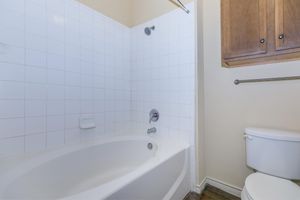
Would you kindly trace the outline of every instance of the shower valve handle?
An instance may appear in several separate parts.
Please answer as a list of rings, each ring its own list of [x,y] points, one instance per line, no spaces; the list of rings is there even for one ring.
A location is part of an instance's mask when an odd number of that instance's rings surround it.
[[[157,122],[159,119],[159,113],[156,109],[152,109],[149,114],[149,123],[153,122]]]

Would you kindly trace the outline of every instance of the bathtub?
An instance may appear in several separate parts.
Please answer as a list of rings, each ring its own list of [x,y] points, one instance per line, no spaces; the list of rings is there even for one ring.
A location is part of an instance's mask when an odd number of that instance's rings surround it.
[[[148,138],[126,137],[118,137],[118,138],[102,140],[97,142],[72,146],[34,156],[11,167],[0,175],[0,199],[3,200],[70,200],[98,200],[102,199],[115,200],[182,200],[185,194],[189,191],[188,152],[189,147],[185,144],[157,141]]]

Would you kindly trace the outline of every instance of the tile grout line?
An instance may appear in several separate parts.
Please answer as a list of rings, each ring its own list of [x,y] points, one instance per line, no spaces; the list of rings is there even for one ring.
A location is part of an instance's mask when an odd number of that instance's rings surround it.
[[[26,55],[27,51],[26,38],[26,13],[27,15],[26,8],[26,0],[23,0],[24,6],[24,36],[23,34],[24,40],[24,66],[23,64],[24,70],[24,103],[23,101],[24,105],[24,136],[24,154],[26,151],[27,146],[26,143],[26,112],[26,66]]]
[[[66,22],[67,24],[66,19],[66,5],[67,1],[65,1],[63,2],[64,6],[64,107],[63,105],[64,109],[64,144],[65,146],[67,142],[66,141],[66,70],[65,72],[66,68]]]
[[[49,28],[48,21],[48,11],[47,7],[48,5],[48,1],[45,1],[44,7],[46,15],[46,28],[45,32],[47,40],[46,41],[46,50],[45,48],[46,56],[46,67],[45,65],[46,71],[46,88],[47,94],[46,92],[45,109],[45,128],[45,149],[49,148],[48,147],[48,115],[47,116],[48,110],[48,91],[49,87],[48,72],[49,68],[48,67],[48,48],[49,44],[48,31],[48,26]]]

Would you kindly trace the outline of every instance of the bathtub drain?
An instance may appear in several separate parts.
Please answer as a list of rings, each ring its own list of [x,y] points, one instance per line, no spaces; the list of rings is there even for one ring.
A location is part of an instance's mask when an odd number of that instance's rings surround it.
[[[147,147],[148,147],[149,150],[152,150],[153,148],[153,144],[152,143],[148,143]]]

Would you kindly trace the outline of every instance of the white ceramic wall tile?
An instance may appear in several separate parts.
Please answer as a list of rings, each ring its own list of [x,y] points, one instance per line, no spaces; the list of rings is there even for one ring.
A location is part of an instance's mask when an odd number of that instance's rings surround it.
[[[19,82],[4,81],[0,81],[0,99],[24,99],[24,84]]]
[[[32,50],[27,49],[25,53],[26,53],[25,58],[25,64],[29,66],[32,66],[45,68],[46,64],[46,54],[42,52],[38,51]]]
[[[46,9],[45,4],[39,3],[38,1],[30,0],[25,0],[25,12],[27,16],[34,16],[32,17],[40,16],[37,18],[41,19],[45,19],[46,17],[46,11],[45,13]]]
[[[0,119],[0,139],[12,137],[20,136],[24,135],[24,119],[22,118],[13,118],[9,119]]]
[[[47,49],[48,53],[56,54],[60,55],[64,55],[65,47],[63,42],[52,39],[48,39],[47,45]]]
[[[81,96],[81,87],[70,86],[66,86],[68,87],[65,87],[65,99],[70,100],[79,100]]]
[[[25,69],[23,65],[19,65],[6,63],[0,63],[0,80],[3,81],[24,81],[24,77]]]
[[[38,117],[45,116],[46,114],[46,101],[44,100],[26,100],[25,105],[25,116],[28,117]]]
[[[58,115],[64,115],[65,111],[65,109],[64,100],[48,100],[47,103],[47,116]]]
[[[82,89],[81,87],[81,100],[93,100],[94,98],[94,89],[92,88],[87,87],[83,87]]]
[[[65,87],[62,85],[48,85],[47,88],[47,96],[48,100],[63,100],[65,97]]]
[[[65,128],[65,119],[63,115],[59,116],[47,116],[47,130],[48,132],[63,131]]]
[[[74,129],[69,129],[65,131],[65,142],[66,144],[70,144],[79,143],[81,139],[82,134],[81,136],[79,129],[78,131],[78,128]]]
[[[47,89],[46,85],[40,84],[30,83],[26,83],[25,86],[25,99],[28,100],[45,100],[47,96]]]
[[[59,147],[65,144],[65,135],[63,131],[58,131],[56,132],[49,132],[47,135],[47,140],[46,138],[47,144],[47,148],[53,149],[54,148]]]
[[[8,10],[7,6],[5,7],[0,5],[0,23],[1,27],[10,28],[15,29],[19,31],[24,31],[24,10],[18,10],[20,11],[9,9]],[[9,18],[11,23],[7,23],[7,19]],[[2,3],[5,1],[1,1],[0,3]]]
[[[90,100],[82,100],[81,103],[80,107],[81,109],[81,114],[89,114],[94,113],[94,101]]]
[[[24,12],[24,1],[15,0],[11,0],[9,1],[0,1],[0,6],[1,8],[6,10],[6,9],[14,11],[23,12]]]
[[[46,5],[47,0],[26,0],[26,2],[31,1],[31,2],[39,4],[40,6],[45,7]]]
[[[31,135],[25,136],[25,152],[31,153],[32,152],[36,152],[44,150],[46,147],[46,134],[34,134],[36,135]]]
[[[46,133],[46,117],[26,117],[25,120],[25,134],[28,135],[35,134]]]
[[[26,26],[25,33],[26,31],[26,36],[30,35],[33,36],[33,35],[39,38],[38,40],[45,40],[46,41],[46,33],[47,28],[46,23],[46,18],[42,17],[37,18],[29,13],[26,15],[25,22],[25,28]],[[44,45],[43,48],[46,49],[45,46],[47,44],[43,42],[45,41],[42,41],[41,45]],[[28,42],[27,45],[30,45]],[[44,10],[42,9],[41,9],[39,10]],[[29,36],[28,38],[30,38]]]
[[[40,55],[38,56],[42,56],[43,59],[45,59],[46,55],[41,53],[42,52],[46,52],[47,48],[47,39],[45,35],[41,35],[45,33],[40,33],[40,35],[34,33],[26,32],[25,40],[26,48],[32,50],[36,51],[40,51]],[[37,52],[31,52],[28,50],[30,52],[27,52],[27,60],[33,60],[35,58],[32,58],[30,59],[30,55],[31,57],[35,56],[31,54],[36,53],[37,55]],[[29,31],[36,32],[38,31],[32,30]],[[30,23],[29,21],[28,23]],[[42,64],[44,64],[43,62]]]
[[[24,153],[25,147],[25,138],[23,137],[17,137],[13,138],[9,138],[1,140],[0,141],[0,150],[1,154],[6,155],[12,155]]]
[[[25,109],[24,100],[0,100],[0,118],[15,118],[24,117],[24,111]]]
[[[25,60],[25,54],[24,56],[25,50],[23,47],[18,47],[3,43],[0,43],[0,62],[5,62],[13,64],[24,64]]]
[[[0,25],[1,29],[0,40],[0,154],[10,154],[40,151],[46,148],[53,148],[66,144],[88,140],[103,134],[126,134],[131,126],[135,132],[143,135],[148,127],[148,113],[151,108],[158,108],[161,113],[161,120],[157,125],[160,134],[166,136],[173,133],[184,138],[193,131],[194,79],[194,20],[192,15],[187,15],[178,10],[131,29],[126,27],[103,15],[73,0],[1,0],[0,5]],[[96,130],[84,131],[79,129],[78,122],[80,117],[93,117],[97,125]],[[143,31],[144,26],[156,25],[156,29],[151,36],[146,36]]]
[[[1,27],[0,29],[1,35],[0,42],[6,44],[15,46],[20,47],[24,47],[24,34],[16,31],[15,29],[5,28],[6,27]]]
[[[81,102],[80,100],[66,100],[65,103],[65,113],[68,114],[80,114],[80,110]]]
[[[64,70],[65,68],[65,57],[63,55],[51,54],[49,53],[47,56],[47,60],[48,68],[49,68],[60,70]]]
[[[29,83],[39,83],[43,84],[47,82],[47,70],[42,68],[34,67],[26,67],[25,70],[25,81]]]
[[[69,86],[80,86],[81,82],[81,74],[79,73],[68,72],[67,74],[66,72],[66,85]]]
[[[56,70],[48,69],[47,74],[47,78],[48,84],[59,85],[64,85],[65,79],[65,75],[64,71]]]
[[[139,134],[145,134],[148,128],[154,126],[158,128],[158,137],[167,137],[177,138],[189,142],[194,134],[194,114],[195,106],[194,102],[195,66],[195,55],[194,16],[186,14],[180,10],[176,10],[158,18],[141,25],[134,27],[131,32],[131,102],[133,131]],[[158,109],[160,113],[160,120],[156,123],[150,125],[148,122],[149,118],[149,113],[152,108]],[[145,27],[154,26],[156,27],[150,36],[146,36],[143,31]],[[188,5],[193,11],[193,3]]]
[[[65,120],[65,129],[74,129],[78,128],[79,124],[80,115],[76,114],[78,115],[66,115]]]

